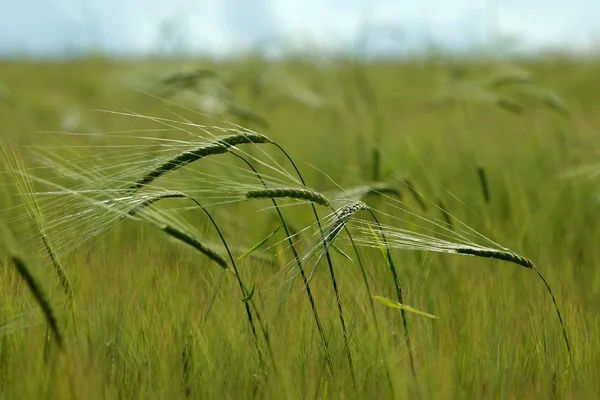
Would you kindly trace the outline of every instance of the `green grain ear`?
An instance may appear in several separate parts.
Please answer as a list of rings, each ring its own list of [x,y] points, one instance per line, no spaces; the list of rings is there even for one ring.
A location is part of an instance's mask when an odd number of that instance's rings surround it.
[[[250,191],[245,193],[245,197],[249,199],[263,199],[270,198],[270,199],[287,197],[293,199],[309,201],[327,207],[330,205],[329,200],[322,194],[310,189],[302,188],[276,188],[272,189],[263,189]]]
[[[5,246],[11,262],[13,264],[19,275],[27,285],[30,291],[43,313],[47,323],[51,330],[60,348],[63,348],[64,342],[62,334],[57,321],[55,310],[50,302],[46,293],[36,276],[32,272],[30,267],[24,259],[18,253],[16,241],[9,229],[2,223],[0,223],[0,237]]]
[[[139,178],[131,185],[126,189],[126,193],[131,194],[141,188],[150,184],[162,176],[185,166],[205,157],[227,153],[230,149],[242,144],[259,144],[270,143],[270,140],[265,136],[252,133],[243,133],[227,136],[216,141],[207,143],[188,151],[185,151],[168,160]]]

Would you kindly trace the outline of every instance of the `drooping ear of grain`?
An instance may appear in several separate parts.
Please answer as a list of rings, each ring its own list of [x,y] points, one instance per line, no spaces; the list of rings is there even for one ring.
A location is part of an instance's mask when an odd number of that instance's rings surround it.
[[[72,311],[74,316],[75,311],[73,290],[66,273],[46,233],[46,222],[43,214],[35,194],[35,190],[31,181],[25,176],[26,168],[22,158],[18,152],[11,146],[0,144],[2,159],[5,166],[12,176],[16,184],[17,190],[26,198],[26,209],[29,216],[34,222],[48,256],[60,282],[62,288],[71,303]]]
[[[316,203],[326,207],[330,204],[327,198],[323,194],[309,189],[299,188],[274,188],[272,189],[265,189],[249,191],[245,193],[245,197],[249,199],[280,198],[285,197],[300,200],[304,200]]]
[[[186,198],[188,197],[185,193],[176,191],[171,191],[169,192],[159,193],[150,197],[149,197],[142,202],[131,208],[127,213],[127,215],[134,216],[136,215],[143,209],[162,199],[179,198]]]
[[[526,85],[533,84],[534,82],[530,73],[527,71],[519,69],[520,70],[514,70],[502,71],[493,75],[484,81],[484,84],[488,87],[493,89],[497,89],[503,87],[517,85]]]
[[[229,268],[226,260],[220,255],[213,250],[206,246],[196,239],[189,235],[170,225],[163,224],[161,225],[157,225],[157,228],[161,230],[170,236],[183,242],[189,245],[202,253],[215,262],[220,266],[225,269]]]
[[[441,212],[444,219],[449,228],[452,229],[454,228],[454,224],[453,224],[451,215],[448,211],[441,199],[438,199],[438,207]]]
[[[535,266],[531,260],[517,254],[511,252],[491,249],[481,249],[466,247],[460,247],[456,249],[456,253],[475,256],[485,258],[496,259],[513,263],[531,270],[535,272],[542,281],[547,291],[550,295],[561,326],[563,338],[569,358],[572,357],[570,342],[568,337],[562,316],[553,292],[547,281],[541,273]]]
[[[240,121],[241,125],[247,126],[251,123],[254,123],[258,126],[262,128],[269,128],[270,126],[269,122],[264,118],[248,108],[234,103],[228,104],[227,112],[231,115],[237,117]]]
[[[517,254],[511,252],[491,249],[480,249],[472,247],[465,246],[456,248],[456,253],[460,254],[469,255],[485,258],[496,259],[513,263],[529,269],[534,269],[533,263],[528,259]]]
[[[412,182],[408,179],[404,179],[402,182],[406,185],[409,190],[419,205],[422,211],[425,212],[427,211],[428,207],[420,193],[418,192]]]
[[[0,243],[4,243],[6,252],[10,261],[14,266],[21,277],[27,285],[30,291],[36,300],[43,313],[47,323],[51,330],[56,340],[58,345],[62,348],[64,344],[62,333],[58,325],[54,310],[43,289],[41,284],[32,273],[28,265],[18,251],[18,245],[10,229],[0,220],[1,238],[3,239]]]
[[[228,269],[228,263],[223,257],[212,249],[201,242],[197,239],[175,227],[164,223],[155,223],[149,220],[149,222],[158,229],[164,232],[170,236],[194,248],[215,262],[223,268]],[[129,216],[135,216],[145,208],[162,199],[177,198],[183,198],[191,200],[198,204],[195,200],[185,193],[177,191],[168,191],[170,192],[158,193],[146,198],[145,200],[133,207],[123,215],[123,219]]]
[[[229,270],[227,262],[223,257],[197,240],[193,237],[177,228],[165,223],[152,223],[156,228],[166,233],[172,237],[189,245],[204,254],[223,268]],[[239,274],[234,258],[226,241],[220,229],[211,215],[198,201],[182,192],[169,192],[152,197],[142,204],[155,202],[163,198],[186,198],[194,202],[207,215],[222,241],[231,262],[232,270],[237,279],[243,298],[247,298],[248,293]],[[244,303],[247,317],[254,337],[256,341],[256,346],[260,364],[263,365],[263,356],[258,337],[254,321],[254,315],[262,329],[268,348],[271,355],[269,338],[261,318],[259,312],[249,297]],[[254,309],[253,313],[250,307],[250,303]]]
[[[217,77],[216,72],[203,68],[192,71],[182,71],[174,73],[161,79],[159,83],[169,89],[163,93],[162,97],[166,97],[169,95],[181,90],[191,89],[197,85],[197,83],[205,79],[213,79]]]
[[[369,196],[388,195],[392,195],[402,199],[402,192],[395,187],[386,183],[375,183],[368,185],[364,185],[351,188],[337,194],[336,197],[356,201],[362,200]]]
[[[484,199],[486,204],[490,203],[490,194],[487,176],[485,169],[482,167],[478,167],[477,170],[479,181]]]
[[[496,95],[494,98],[494,103],[500,108],[512,113],[516,115],[520,115],[524,113],[524,109],[520,104],[513,100],[507,97],[503,96]]]
[[[183,152],[170,159],[138,179],[135,183],[128,187],[128,192],[133,192],[142,187],[148,185],[160,177],[168,173],[208,156],[226,153],[229,149],[238,145],[251,143],[258,144],[270,143],[270,141],[266,136],[253,133],[242,133],[222,138],[213,143],[205,144],[194,149]]]
[[[53,309],[44,292],[30,271],[24,260],[17,256],[12,255],[11,258],[13,264],[22,278],[23,278],[42,310],[46,320],[52,331],[59,346],[62,348],[64,343]]]
[[[372,178],[375,182],[376,181],[380,180],[381,176],[381,153],[380,149],[376,146],[374,146],[372,150]]]
[[[335,211],[336,219],[328,226],[323,235],[325,243],[329,245],[333,242],[339,233],[346,225],[355,214],[360,211],[368,209],[368,206],[362,202],[358,201],[343,206],[339,208]]]

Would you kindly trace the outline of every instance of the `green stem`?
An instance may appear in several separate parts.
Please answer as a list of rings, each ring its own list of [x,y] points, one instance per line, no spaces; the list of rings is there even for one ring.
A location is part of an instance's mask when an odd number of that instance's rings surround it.
[[[376,222],[381,233],[383,242],[386,247],[386,255],[388,264],[393,277],[398,300],[402,304],[404,304],[402,291],[400,287],[398,274],[392,259],[391,254],[384,231],[378,219],[373,211],[369,208],[368,210],[372,217]],[[418,384],[413,352],[409,332],[408,324],[405,310],[401,310],[401,313],[409,357],[411,369],[418,391]]]
[[[352,357],[350,349],[346,325],[341,301],[333,267],[327,244],[323,232],[321,223],[315,205],[311,202],[311,206],[315,219],[316,219],[321,236],[327,261],[338,308],[338,311],[344,339],[344,345],[353,382],[353,383],[356,388],[356,381]],[[272,142],[272,144],[278,148],[285,156],[289,161],[296,172],[303,186],[307,187],[303,177],[292,158],[289,155],[279,144]]]
[[[329,352],[329,346],[318,313],[313,295],[303,266],[298,252],[285,220],[275,199],[271,199],[281,222],[282,222],[287,238],[293,253],[294,257],[302,278],[313,313],[318,330],[324,347],[326,359],[331,372],[333,373],[333,367]],[[265,188],[268,188],[262,177],[252,164],[243,157],[237,154],[232,152],[232,154],[239,158],[247,164],[249,168],[253,170]]]
[[[392,398],[396,398],[393,383],[391,376],[387,359],[385,355],[385,350],[383,347],[383,341],[380,330],[378,328],[380,324],[376,315],[372,292],[370,286],[364,265],[360,256],[358,249],[348,228],[344,225],[344,229],[350,241],[357,259],[362,276],[367,292],[373,320],[378,341],[386,363],[386,375],[390,391],[392,395]]]
[[[243,283],[233,256],[225,239],[221,231],[212,216],[204,206],[200,204],[196,199],[189,198],[201,208],[210,220],[217,232],[224,246],[232,264],[232,267],[241,292],[244,299],[248,297],[249,292]],[[270,354],[273,362],[272,352],[269,337],[252,298],[249,298],[249,301],[244,302],[244,304],[248,320],[250,324],[252,332],[257,344],[257,349],[259,357],[259,361],[262,363],[263,357],[260,348],[259,341],[255,326],[252,312],[249,303],[251,303],[255,311],[256,317],[260,325]]]

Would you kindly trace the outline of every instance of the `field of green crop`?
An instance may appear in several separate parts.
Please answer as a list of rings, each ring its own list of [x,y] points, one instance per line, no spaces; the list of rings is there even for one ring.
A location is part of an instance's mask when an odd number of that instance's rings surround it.
[[[594,177],[600,170],[600,62],[556,57],[534,61],[424,60],[366,63],[349,60],[309,64],[299,60],[275,63],[252,58],[217,65],[202,61],[111,61],[96,59],[67,63],[1,62],[0,75],[0,399],[208,398],[301,399],[597,398],[600,394],[600,182]]]

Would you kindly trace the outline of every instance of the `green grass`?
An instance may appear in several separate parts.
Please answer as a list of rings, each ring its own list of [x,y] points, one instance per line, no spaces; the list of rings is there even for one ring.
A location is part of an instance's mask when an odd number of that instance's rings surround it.
[[[367,213],[358,213],[347,226],[359,245],[358,256],[342,230],[330,254],[347,330],[353,373],[349,365],[337,301],[324,258],[309,284],[328,347],[326,351],[289,244],[284,231],[301,233],[293,239],[308,276],[319,256],[318,232],[310,204],[302,199],[276,199],[286,222],[279,220],[270,199],[246,199],[245,193],[265,189],[252,170],[232,154],[211,155],[157,178],[145,199],[163,191],[182,191],[208,208],[233,251],[244,291],[234,275],[200,253],[152,227],[166,222],[227,257],[216,231],[201,209],[186,199],[164,198],[139,211],[139,218],[122,218],[144,199],[115,201],[112,209],[100,207],[75,219],[64,218],[93,204],[75,196],[38,196],[48,242],[57,253],[74,293],[75,315],[33,221],[22,205],[27,204],[7,171],[0,172],[0,217],[11,230],[54,311],[64,341],[62,351],[53,340],[35,298],[12,264],[10,250],[0,254],[0,393],[2,398],[391,398],[474,398],[597,398],[600,394],[600,269],[598,180],[564,175],[580,167],[597,163],[600,149],[600,62],[554,58],[520,63],[540,89],[554,94],[570,112],[543,98],[503,86],[501,96],[519,105],[520,115],[489,99],[432,105],[457,65],[466,68],[468,82],[482,82],[500,69],[490,62],[412,61],[361,66],[371,94],[365,95],[350,64],[340,63],[318,69],[295,61],[274,66],[251,59],[218,66],[203,62],[115,62],[92,60],[64,64],[0,63],[0,82],[11,91],[11,103],[0,103],[0,134],[20,151],[28,168],[41,167],[35,152],[48,150],[59,164],[30,171],[60,187],[73,187],[79,159],[89,187],[102,190],[94,200],[115,199],[108,189],[126,189],[164,156],[166,148],[141,136],[190,142],[197,139],[158,117],[212,126],[225,124],[176,105],[192,106],[199,96],[190,92],[169,95],[168,102],[133,89],[165,94],[150,84],[189,65],[217,71],[225,81],[263,73],[263,81],[242,80],[232,90],[229,119],[267,136],[291,154],[310,189],[324,194],[335,209],[345,203],[337,183],[347,189],[365,186],[387,188],[390,197],[369,195],[363,199],[387,225],[410,232],[441,235],[454,229],[454,239],[465,225],[534,262],[553,290],[562,313],[572,349],[572,362],[567,355],[559,322],[543,283],[529,270],[506,262],[461,255],[393,248],[382,257],[378,242],[363,246],[378,229]],[[271,144],[238,146],[271,188],[303,188],[285,156]],[[437,320],[406,312],[417,380],[413,377],[401,311],[373,301],[373,296],[398,300],[387,256],[393,257],[405,306],[436,316]],[[284,81],[274,81],[257,91],[255,85],[286,73],[320,102],[309,102]],[[246,305],[268,332],[269,349],[257,322],[257,339],[252,335]],[[316,204],[324,228],[333,221],[330,209]],[[237,259],[283,223],[287,224],[248,256]],[[181,144],[168,155],[194,149],[194,143]],[[40,193],[56,189],[40,181],[34,183]],[[425,200],[418,199],[402,181],[409,181]],[[104,225],[108,228],[91,240],[85,236]],[[87,135],[56,135],[47,131],[83,132]],[[149,118],[112,113],[133,112]],[[437,227],[418,217],[439,221]],[[196,127],[176,125],[200,133]]]

